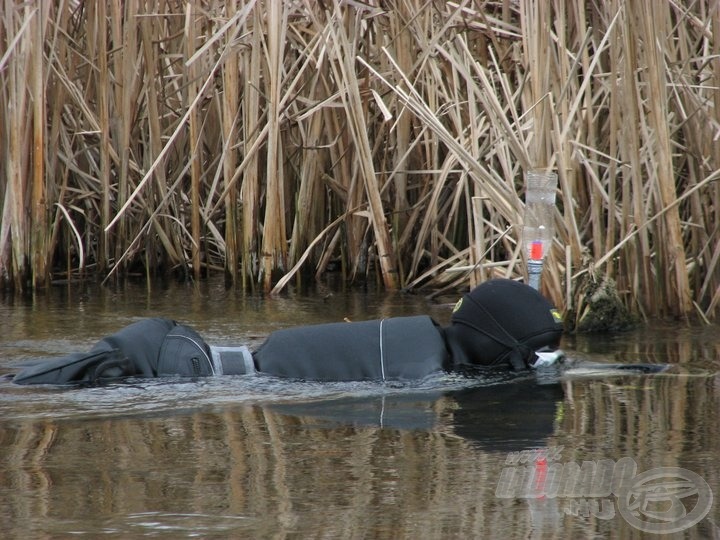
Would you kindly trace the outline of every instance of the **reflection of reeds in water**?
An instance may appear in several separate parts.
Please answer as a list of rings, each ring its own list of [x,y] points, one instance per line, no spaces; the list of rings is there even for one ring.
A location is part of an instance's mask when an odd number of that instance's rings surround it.
[[[62,535],[65,527],[93,531],[98,527],[116,527],[127,533],[128,516],[145,512],[176,513],[244,518],[239,528],[255,538],[300,532],[304,536],[353,538],[365,530],[365,536],[391,538],[414,535],[440,537],[447,531],[467,536],[487,526],[482,507],[494,507],[494,486],[487,481],[486,457],[459,440],[436,433],[404,432],[367,427],[318,428],[316,420],[282,416],[258,406],[219,413],[199,413],[156,419],[139,418],[29,423],[4,432],[0,445],[8,458],[0,472],[15,496],[0,494],[5,525],[0,525],[0,531],[19,533],[15,526],[36,532],[50,526]]]
[[[223,268],[232,281],[271,290],[284,273],[283,286],[299,268],[320,273],[336,259],[349,279],[376,274],[387,287],[457,287],[486,276],[522,276],[521,229],[524,172],[533,167],[549,167],[559,172],[558,237],[546,264],[545,291],[559,305],[576,306],[581,287],[578,280],[591,268],[615,278],[628,303],[650,313],[688,313],[697,308],[712,316],[720,299],[717,244],[718,112],[717,10],[704,0],[682,10],[675,2],[550,3],[537,1],[472,4],[405,2],[390,11],[368,4],[245,1],[176,3],[157,0],[149,2],[54,4],[6,3],[0,23],[1,154],[5,172],[1,178],[0,281],[24,289],[93,265],[103,275],[185,268],[195,276]]]
[[[712,488],[720,483],[720,471],[715,467],[707,467],[705,456],[716,455],[720,444],[720,433],[715,422],[707,420],[706,410],[717,410],[720,398],[716,377],[684,375],[652,378],[636,377],[612,379],[603,384],[590,384],[570,381],[565,384],[566,404],[560,431],[565,434],[553,443],[565,445],[564,458],[570,460],[630,457],[638,463],[638,472],[657,467],[684,467],[701,474]],[[592,449],[598,455],[588,455],[583,448],[576,448],[574,440],[605,441],[600,448]]]
[[[130,516],[150,512],[212,517],[216,522],[230,516],[243,519],[235,527],[253,537],[293,535],[320,537],[448,537],[479,538],[503,530],[508,538],[526,538],[534,528],[527,500],[497,498],[495,491],[509,448],[494,453],[452,434],[456,402],[442,398],[434,405],[439,425],[428,431],[323,424],[315,418],[280,415],[266,407],[246,406],[217,412],[199,411],[157,417],[79,418],[71,421],[19,420],[1,430],[0,448],[6,458],[0,468],[3,488],[0,493],[3,522],[0,531],[25,534],[52,529],[57,535],[80,528],[91,534],[114,528],[122,534],[131,530]],[[638,473],[660,466],[679,466],[698,472],[713,487],[720,479],[715,459],[720,437],[716,420],[705,412],[718,409],[718,389],[711,379],[668,377],[629,377],[620,383],[580,381],[565,383],[566,398],[546,447],[560,448],[560,463],[630,457],[638,463]],[[633,531],[618,514],[608,522],[562,515],[559,529],[551,532],[563,537],[569,526],[583,535],[621,528],[629,534]],[[559,511],[572,501],[562,498],[553,501]],[[690,537],[701,537],[702,529],[692,528]],[[516,450],[526,449],[521,440]]]

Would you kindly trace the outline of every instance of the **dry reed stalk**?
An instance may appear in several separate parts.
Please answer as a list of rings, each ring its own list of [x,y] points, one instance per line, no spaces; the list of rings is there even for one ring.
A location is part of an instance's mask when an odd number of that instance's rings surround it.
[[[238,274],[238,227],[237,220],[238,216],[237,191],[235,185],[229,185],[237,165],[237,153],[235,139],[239,122],[240,101],[239,60],[235,54],[227,59],[223,67],[222,111],[223,155],[223,173],[227,195],[225,199],[225,243],[226,247],[225,260],[226,273],[234,285],[237,281]],[[238,12],[238,3],[233,0],[226,3],[226,17],[231,18]],[[227,36],[226,50],[238,51],[233,42],[236,36]]]
[[[474,169],[478,164],[482,150],[474,141],[483,137],[487,129],[484,118],[477,118],[471,112],[470,117],[470,128],[471,138],[462,137],[463,143],[475,148],[468,152],[462,147],[457,147],[458,153],[464,157],[463,164],[468,163]],[[459,134],[463,133],[467,119],[458,104],[465,102],[457,94],[458,85],[455,83],[445,90],[445,82],[441,79],[434,79],[427,86],[433,88],[440,88],[443,95],[448,95],[447,100],[457,105],[450,110],[458,112],[453,116],[455,128]],[[483,182],[483,186],[494,194],[495,201],[499,201],[500,207],[507,211],[507,215],[514,214],[515,198],[515,193],[506,191],[507,187],[501,182],[497,183],[494,178],[489,182]],[[457,69],[454,76],[453,81],[463,80],[463,84],[470,88],[477,88],[474,81],[469,75],[466,61],[462,59],[455,60],[455,56],[463,56],[447,50],[443,47],[438,47],[439,52],[443,54]],[[423,246],[425,237],[441,239],[446,237],[448,230],[429,235],[430,229],[437,220],[437,214],[426,215],[417,238],[417,246]],[[441,174],[436,184],[435,196],[428,201],[427,209],[436,209],[439,201],[437,197],[446,181],[446,176]],[[414,103],[409,109],[418,114],[422,114],[423,120],[432,121],[433,117],[424,111],[420,112],[422,108],[419,103]],[[416,251],[413,260],[413,265],[409,272],[409,276],[414,275],[422,258],[422,251]],[[392,89],[398,93],[399,97],[410,102],[412,94],[407,94],[396,86]],[[450,215],[448,223],[452,222],[456,219],[457,201],[449,208],[454,209]],[[437,250],[439,245],[435,243],[436,247],[431,250],[431,260],[437,260]],[[453,170],[455,162],[446,162],[445,170]],[[442,124],[435,124],[436,129],[441,132],[446,131]],[[446,136],[448,140],[454,137],[447,132]],[[473,234],[472,230],[468,229],[468,237]],[[505,193],[511,195],[509,199],[505,197]],[[437,212],[446,217],[447,213]],[[408,87],[413,88],[410,84],[406,83]],[[478,119],[480,123],[476,125]]]
[[[245,289],[254,286],[254,278],[256,270],[258,238],[260,187],[258,152],[251,150],[260,139],[259,134],[263,114],[260,108],[260,89],[258,85],[260,80],[262,43],[261,22],[261,15],[257,9],[253,13],[252,25],[246,25],[246,31],[250,36],[242,54],[242,69],[245,74],[243,81],[243,120],[240,133],[242,138],[247,164],[243,174],[241,189],[242,213],[242,255],[243,265],[242,282]]]
[[[337,134],[335,143],[332,147],[331,158],[333,165],[333,176],[326,178],[326,182],[334,187],[338,197],[342,200],[347,217],[345,223],[345,237],[343,259],[345,266],[345,277],[354,280],[360,275],[365,274],[367,269],[367,253],[368,249],[365,239],[367,231],[367,218],[357,210],[351,212],[351,209],[358,209],[364,206],[363,191],[363,186],[359,179],[357,172],[357,163],[352,158],[353,147],[348,132],[345,119],[335,114],[329,115],[328,124],[333,126],[333,131]]]
[[[177,150],[176,145],[182,146],[186,141],[182,136],[186,122],[196,110],[202,97],[212,81],[221,61],[219,59],[208,71],[207,75],[201,87],[197,90],[195,99],[187,105],[187,109],[181,117],[171,125],[172,131],[161,151],[157,156],[153,156],[154,160],[142,178],[128,198],[122,205],[106,228],[106,232],[114,227],[130,210],[136,199],[141,197],[142,192],[160,165],[165,163],[167,157]],[[172,83],[173,95],[168,104],[169,111],[174,111],[183,103],[188,100],[182,97],[180,88],[174,81],[179,78],[187,78],[187,74],[181,75],[171,72],[170,79]],[[173,56],[177,57],[186,57],[187,53],[184,38],[179,48],[182,52]],[[179,24],[176,33],[184,36],[186,31],[185,24]],[[190,65],[194,64],[195,58],[191,58],[186,62]],[[182,20],[187,20],[184,13]],[[192,165],[192,159],[188,162]],[[198,53],[203,52],[199,49]]]
[[[615,14],[596,45],[588,29],[583,34],[581,47],[584,51],[591,42],[595,51],[592,61],[586,61],[582,69],[582,78],[569,77],[569,73],[577,72],[581,58],[576,58],[570,66],[567,61],[573,54],[565,48],[567,41],[564,31],[560,32],[558,59],[558,74],[565,83],[559,88],[556,84],[550,95],[559,97],[550,100],[557,113],[553,115],[553,133],[555,140],[557,167],[560,174],[561,195],[566,209],[564,213],[565,229],[565,243],[571,247],[570,251],[574,265],[581,265],[584,250],[581,243],[584,236],[589,236],[596,254],[601,246],[601,230],[604,226],[601,206],[607,207],[608,201],[603,188],[597,180],[597,174],[591,162],[583,158],[576,142],[580,135],[592,133],[593,128],[584,117],[582,104],[587,104],[589,90],[595,77],[598,66],[609,41],[619,16]],[[574,207],[581,201],[583,207],[588,209],[590,233],[581,233]],[[559,299],[563,288],[558,279],[560,272],[550,270],[549,275],[554,277],[553,296]],[[580,181],[580,165],[584,166],[587,180],[583,186]],[[562,30],[567,28],[569,21],[559,21],[558,28]],[[560,260],[553,258],[554,249],[549,261],[551,267]],[[583,15],[577,15],[581,20],[578,26],[584,30]],[[575,129],[574,140],[570,140],[570,133]],[[564,9],[560,9],[561,16],[565,17]],[[556,110],[556,101],[562,105]],[[560,96],[568,96],[563,101]]]
[[[303,254],[299,256],[295,264],[283,277],[279,279],[270,292],[272,294],[279,294],[300,269],[303,264],[310,254],[315,245],[324,239],[325,235],[338,226],[341,221],[345,219],[345,216],[340,216],[321,231],[312,241],[308,246]]]
[[[601,57],[610,53],[611,44],[617,34],[614,29],[618,19],[617,15],[601,33],[588,25],[586,8],[585,4],[573,4],[567,27],[562,28],[563,35],[569,34],[565,40],[568,44],[572,43],[572,35],[569,29],[573,27],[579,36],[585,36],[586,41],[581,47],[579,58],[565,73],[568,80],[575,80],[575,73],[580,72],[585,74],[578,90],[578,98],[579,111],[584,111],[576,121],[577,127],[571,143],[572,149],[568,148],[570,158],[575,157],[578,162],[576,169],[577,190],[590,210],[590,237],[592,241],[594,258],[604,252],[606,235],[612,234],[614,223],[612,215],[615,198],[611,188],[612,182],[603,182],[600,162],[592,154],[585,158],[578,150],[579,139],[584,139],[583,145],[593,149],[598,148],[598,134],[602,129],[602,120],[595,112],[594,103],[595,99],[604,100],[612,99],[612,93],[608,96],[606,92],[597,92],[593,83],[597,80]],[[576,253],[576,260],[582,259],[579,234],[570,245]],[[592,183],[583,190],[582,180],[583,170]],[[590,43],[595,48],[603,48],[602,53],[597,50],[591,55],[589,48]],[[567,63],[570,53],[563,56]],[[608,218],[604,220],[604,212],[608,212]],[[600,45],[594,45],[600,37]],[[602,108],[610,108],[609,104]]]
[[[436,115],[413,89],[407,80],[403,82],[410,87],[409,91],[391,83],[362,59],[359,60],[379,79],[398,95],[408,108],[422,120],[434,133],[454,154],[459,163],[470,170],[475,176],[492,195],[495,202],[499,204],[500,210],[509,215],[514,213],[516,201],[503,195],[508,194],[507,187],[501,179],[474,158],[471,154],[438,119]]]
[[[535,2],[527,1],[522,3],[520,11],[524,56],[526,60],[529,83],[523,90],[528,93],[528,97],[525,108],[531,110],[533,131],[528,150],[529,157],[534,167],[541,168],[548,167],[551,163],[553,152],[549,138],[552,128],[552,123],[549,96],[551,89],[550,78],[554,72],[551,68],[555,50],[551,45],[550,39],[552,28],[552,4],[548,2]]]
[[[356,214],[357,210],[361,205],[361,197],[362,187],[357,181],[352,169],[352,161],[350,157],[350,149],[344,120],[330,108],[325,108],[322,112],[324,123],[327,127],[328,137],[333,143],[329,145],[328,152],[329,172],[323,175],[324,182],[334,199],[336,212],[342,212],[346,217],[343,230],[343,239],[341,256],[342,270],[344,279],[349,279],[361,266],[361,261],[363,256],[361,246],[365,219]],[[333,103],[340,100],[337,95],[333,93]],[[324,93],[329,93],[330,89],[326,88]]]
[[[45,185],[45,205],[55,213],[46,224],[46,257],[69,269],[78,234],[87,264],[114,264],[111,272],[162,264],[233,268],[241,264],[243,287],[253,287],[260,273],[265,289],[288,264],[322,267],[339,257],[348,280],[369,273],[376,254],[391,253],[376,260],[399,286],[442,288],[468,282],[467,270],[446,272],[448,268],[472,267],[478,255],[467,248],[482,236],[487,241],[483,264],[489,275],[523,276],[518,240],[525,172],[528,166],[553,165],[560,175],[557,238],[546,267],[545,291],[556,303],[576,302],[590,269],[614,277],[630,306],[654,314],[699,310],[711,316],[720,301],[720,251],[715,244],[720,191],[714,175],[720,167],[716,137],[720,129],[718,9],[707,0],[686,5],[661,0],[652,8],[660,17],[651,21],[645,7],[625,0],[579,4],[562,2],[482,3],[409,0],[384,11],[367,4],[318,3],[236,2],[226,6],[211,0],[194,1],[196,42],[187,39],[185,6],[163,1],[118,3],[44,4],[43,59],[32,54],[34,6],[4,0],[0,24],[0,139],[4,173],[0,180],[0,282],[21,288],[42,282],[52,270],[33,254],[43,217],[34,205]],[[44,153],[42,164],[32,147],[41,111],[27,100],[38,92],[38,72],[46,83]],[[471,200],[485,196],[481,210]],[[321,232],[340,218],[337,228]]]
[[[199,281],[201,275],[200,240],[200,185],[202,154],[202,148],[199,113],[196,107],[191,108],[191,104],[195,102],[199,96],[198,85],[198,63],[192,62],[187,69],[187,107],[192,110],[189,119],[189,143],[191,168],[190,169],[191,184],[190,191],[190,204],[192,247],[192,254],[191,258],[194,278]],[[200,15],[196,12],[194,4],[190,2],[186,7],[185,32],[186,62],[193,57],[196,51],[197,27],[196,19]]]
[[[322,173],[326,166],[324,158],[325,153],[320,150],[323,144],[325,125],[323,120],[324,116],[321,112],[315,112],[310,118],[308,124],[302,131],[301,165],[299,183],[297,194],[295,216],[289,250],[289,262],[295,264],[300,256],[300,252],[315,238],[321,230],[326,211],[326,203]],[[314,88],[309,95],[313,96],[321,89],[315,73],[311,84]]]
[[[148,145],[150,150],[143,163],[144,170],[152,165],[152,156],[161,155],[163,144],[162,122],[160,110],[161,104],[160,96],[157,90],[157,74],[161,61],[158,52],[158,47],[153,42],[159,23],[156,17],[141,16],[139,21],[145,70],[144,70],[146,114]],[[176,265],[182,263],[182,243],[172,231],[168,218],[162,217],[157,220],[153,220],[154,229],[163,247],[163,253],[171,265]],[[155,183],[158,201],[165,201],[168,191],[168,181],[165,167],[157,167],[155,176],[157,181]],[[103,229],[108,225],[106,221]]]
[[[403,234],[408,221],[409,202],[408,197],[408,174],[402,169],[407,169],[413,160],[410,155],[411,142],[412,118],[411,114],[398,107],[397,116],[393,125],[394,139],[395,145],[393,155],[393,169],[399,171],[393,176],[394,200],[393,229],[398,237]],[[410,9],[409,3],[402,2],[398,5],[390,20],[390,32],[393,37],[391,45],[394,52],[393,56],[404,73],[411,74],[414,60],[412,39],[410,22],[417,13]]]
[[[266,173],[266,200],[262,242],[262,270],[263,288],[266,292],[271,290],[274,271],[285,267],[286,261],[285,195],[284,166],[282,155],[283,148],[280,130],[281,98],[285,33],[288,14],[287,5],[277,2],[270,2],[268,6],[267,21],[265,29],[266,35],[267,87],[268,127]]]
[[[95,31],[95,40],[97,45],[96,54],[98,69],[96,79],[96,88],[98,107],[98,119],[100,130],[100,142],[99,155],[100,167],[99,174],[101,203],[100,222],[100,227],[104,231],[110,222],[111,202],[112,197],[110,176],[111,168],[110,145],[111,141],[110,110],[110,82],[108,64],[107,28],[106,22],[107,14],[105,2],[98,2],[89,7],[92,11],[90,16],[91,26]],[[99,236],[97,262],[99,271],[104,272],[109,265],[110,257],[110,248],[108,234],[103,231]]]
[[[358,172],[365,189],[369,210],[370,221],[375,237],[383,283],[389,289],[395,289],[398,285],[396,275],[395,257],[390,238],[372,156],[366,125],[363,103],[360,92],[360,83],[356,76],[355,64],[356,52],[354,44],[350,40],[344,24],[339,4],[335,4],[335,17],[337,22],[331,32],[334,48],[335,60],[332,64],[333,72],[343,90],[340,95],[347,114],[348,126],[357,156]],[[356,33],[359,21],[348,18],[347,25]]]
[[[32,118],[26,116],[27,91],[26,84],[27,73],[26,68],[32,65],[30,57],[34,37],[31,24],[38,10],[29,6],[20,7],[10,0],[6,0],[3,14],[4,32],[6,36],[13,36],[17,30],[20,37],[13,42],[13,60],[4,71],[3,76],[4,102],[13,105],[4,113],[7,159],[3,160],[5,167],[5,192],[0,233],[0,254],[6,255],[0,263],[0,276],[20,289],[24,289],[29,274],[28,265],[30,256],[28,222],[25,217],[26,201],[26,178],[29,165],[27,158],[29,154],[26,150],[27,126],[32,124]]]
[[[648,122],[655,141],[654,170],[648,170],[650,183],[657,182],[660,206],[668,208],[674,205],[676,199],[673,161],[668,123],[667,95],[663,52],[657,47],[668,39],[667,32],[668,19],[667,5],[654,8],[642,3],[638,16],[643,31],[646,66],[649,116]],[[674,274],[674,283],[668,281],[665,293],[666,308],[673,311],[676,316],[690,313],[692,309],[679,212],[676,209],[666,213],[664,219],[664,237],[658,244],[657,262],[659,267]],[[661,248],[667,246],[667,250]]]
[[[599,129],[600,134],[608,130],[607,155],[606,161],[607,167],[605,172],[608,200],[605,239],[602,246],[603,253],[611,249],[617,237],[622,235],[624,224],[622,213],[622,208],[617,202],[621,197],[624,187],[624,183],[618,181],[620,174],[622,163],[617,157],[619,153],[619,136],[623,123],[621,117],[622,101],[615,89],[619,86],[618,74],[622,72],[622,37],[620,32],[616,31],[611,34],[608,46],[608,68],[610,75],[608,83],[613,90],[609,92],[608,119],[604,129]],[[608,269],[607,275],[617,281],[617,266],[611,265]],[[616,14],[619,10],[618,0],[611,0],[610,7]],[[570,279],[567,279],[566,289],[568,298],[570,295]],[[568,277],[572,274],[567,263],[566,270]],[[566,252],[566,259],[570,258],[570,254]]]
[[[48,124],[47,144],[49,148],[59,149],[62,130],[62,106],[66,98],[66,93],[62,85],[54,85],[46,88]],[[54,14],[51,10],[49,17],[55,17],[51,25],[53,37],[48,48],[51,52],[48,61],[48,81],[52,76],[52,70],[49,66],[67,58],[68,49],[65,40],[61,39],[58,29],[66,27],[69,14],[68,10],[57,10]],[[57,171],[53,176],[49,177],[47,182],[48,188],[47,196],[48,202],[54,200],[57,208],[61,208],[67,184],[67,174],[61,174],[58,152],[51,152],[48,156],[44,149],[42,153],[46,154],[47,171]],[[58,244],[61,233],[60,221],[62,212],[53,212],[49,243],[46,253],[48,258],[54,257],[58,249]],[[82,249],[83,240],[75,228],[73,232],[78,244],[78,251]],[[85,265],[78,262],[79,276],[83,275]],[[50,278],[52,270],[49,264],[45,267],[47,274],[46,279]],[[70,259],[68,256],[66,266],[69,277],[71,272]]]
[[[45,164],[46,125],[45,108],[45,74],[43,54],[43,48],[49,13],[49,4],[44,4],[35,12],[30,32],[33,36],[32,48],[30,55],[32,73],[29,78],[28,85],[33,98],[32,115],[32,188],[30,212],[31,236],[30,248],[31,252],[32,286],[37,289],[48,284],[49,274],[47,270],[49,241],[47,196]]]
[[[473,196],[471,200],[472,204],[473,228],[474,235],[473,246],[473,255],[472,259],[475,268],[470,277],[470,282],[472,288],[485,281],[485,271],[483,263],[485,255],[485,243],[483,219],[483,200],[481,196]]]
[[[294,257],[309,240],[307,231],[310,227],[315,233],[322,227],[321,221],[324,217],[324,199],[320,171],[324,161],[320,155],[316,158],[308,157],[316,155],[314,151],[308,154],[303,152],[313,149],[322,133],[322,115],[306,113],[298,116],[304,119],[311,117],[310,126],[305,126],[299,120],[295,132],[301,143],[301,153],[292,152],[291,145],[286,145],[287,152],[302,157],[304,166],[300,168],[299,190],[295,203],[295,217],[290,245],[290,263],[294,262]],[[318,82],[316,69],[319,59],[318,54],[323,43],[323,34],[318,34],[305,41],[305,51],[286,70],[286,82],[283,95],[280,99],[276,109],[281,112],[284,121],[294,115],[294,107],[289,98],[301,87],[307,88],[308,96],[312,96]],[[295,161],[291,158],[288,165],[283,164],[282,172],[285,176],[285,168],[292,172]],[[282,201],[285,208],[285,192],[291,180],[286,180],[283,184]],[[277,226],[283,231],[283,258],[286,254],[284,223]]]
[[[117,126],[116,143],[116,151],[119,157],[119,173],[117,189],[117,199],[119,205],[123,205],[128,199],[131,189],[130,177],[131,161],[131,135],[133,130],[134,112],[133,107],[135,99],[137,43],[136,33],[137,23],[135,19],[138,9],[137,0],[130,0],[123,5],[116,3],[111,3],[110,21],[113,42],[122,46],[123,55],[113,55],[115,75],[120,74],[119,84],[114,85],[115,109],[119,113],[114,120]],[[121,220],[116,231],[115,250],[114,256],[116,261],[127,248],[134,223],[128,223],[128,220]],[[108,129],[103,125],[101,129]]]
[[[720,133],[720,64],[720,40],[716,38],[717,34],[716,29],[720,28],[720,4],[715,3],[708,13],[709,25],[699,20],[694,26],[703,29],[703,37],[697,48],[704,53],[696,59],[700,68],[692,69],[688,64],[686,77],[688,81],[698,80],[701,84],[699,91],[689,88],[684,93],[687,99],[693,101],[693,106],[687,106],[687,113],[700,109],[703,113],[692,117],[698,121],[694,123],[686,122],[689,140],[697,139],[693,146],[702,151],[696,151],[696,175],[698,182],[706,175],[716,174],[708,165],[718,163],[720,159],[720,147],[717,143]],[[716,206],[708,212],[706,201],[720,201],[720,183],[715,182],[702,199],[698,215],[693,221],[704,225],[704,227],[695,227],[691,230],[704,235],[702,239],[704,257],[708,261],[705,273],[695,272],[695,282],[696,298],[710,298],[710,302],[703,313],[703,317],[714,316],[720,297],[720,244],[716,241],[720,219],[720,207]],[[708,129],[715,134],[711,143],[702,136]],[[684,41],[694,43],[691,35]],[[685,53],[682,58],[695,58]],[[709,161],[702,156],[713,156]],[[700,192],[697,199],[701,199]]]
[[[705,47],[711,51],[707,63],[710,73],[708,78],[712,89],[711,93],[713,107],[708,113],[716,134],[713,140],[714,144],[710,144],[711,163],[717,165],[720,161],[720,145],[716,144],[720,131],[720,82],[720,39],[716,39],[720,25],[720,3],[715,3],[714,8],[710,10],[710,24],[714,32],[713,37]],[[709,266],[701,294],[698,298],[706,298],[704,292],[714,289],[715,290],[708,308],[705,312],[706,316],[715,314],[714,306],[718,303],[720,296],[720,286],[719,267],[717,263]],[[713,212],[708,216],[710,223],[720,224],[720,207],[716,206]],[[714,201],[720,201],[720,182],[711,189],[710,199]],[[713,227],[713,232],[717,231],[716,227]]]
[[[624,230],[628,236],[634,228],[640,232],[635,251],[623,259],[624,275],[633,276],[633,282],[629,284],[638,295],[654,302],[655,292],[651,287],[652,281],[650,269],[650,241],[645,224],[646,217],[642,203],[644,199],[641,160],[641,142],[637,128],[641,120],[641,113],[636,94],[637,82],[636,78],[638,57],[635,26],[631,15],[624,8],[621,12],[623,26],[622,30],[623,41],[622,76],[619,80],[622,96],[621,115],[624,120],[621,127],[619,149],[622,162],[628,165],[623,172],[623,176],[628,175],[629,179],[624,185],[622,201]],[[648,305],[651,311],[656,308]]]

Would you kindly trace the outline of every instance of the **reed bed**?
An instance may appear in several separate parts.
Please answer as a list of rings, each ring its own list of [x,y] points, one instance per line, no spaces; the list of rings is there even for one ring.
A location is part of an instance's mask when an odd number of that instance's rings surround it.
[[[232,284],[276,293],[293,280],[322,275],[331,263],[341,268],[346,281],[376,279],[389,289],[457,290],[492,276],[523,277],[525,256],[520,245],[525,172],[533,168],[556,169],[560,179],[556,220],[557,238],[545,266],[542,289],[557,305],[581,313],[587,282],[610,276],[628,307],[643,314],[715,317],[720,299],[718,213],[720,166],[720,9],[715,1],[598,2],[402,0],[398,2],[156,0],[109,3],[74,0],[34,3],[4,0],[0,23],[0,150],[4,169],[0,181],[0,281],[3,287],[27,290],[88,274],[114,279],[135,272],[178,272],[196,278],[223,271]]]

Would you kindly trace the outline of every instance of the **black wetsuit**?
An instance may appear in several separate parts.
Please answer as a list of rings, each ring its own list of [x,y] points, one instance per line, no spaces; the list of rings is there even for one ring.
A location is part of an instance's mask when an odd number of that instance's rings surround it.
[[[253,355],[257,369],[261,372],[283,377],[325,381],[376,380],[420,379],[430,374],[450,367],[450,356],[440,327],[429,316],[417,316],[349,323],[335,323],[284,329],[272,333]]]
[[[146,319],[130,325],[100,341],[89,353],[79,353],[29,366],[14,377],[17,384],[90,384],[104,380],[133,376],[140,377],[238,375],[256,371],[280,377],[319,381],[394,380],[420,379],[438,371],[451,371],[474,366],[504,365],[516,369],[525,369],[537,349],[557,347],[562,331],[562,322],[551,304],[535,290],[512,280],[490,280],[465,295],[455,308],[450,326],[443,328],[426,315],[347,323],[335,323],[289,328],[273,332],[257,350],[250,352],[246,347],[228,348],[211,347],[191,328],[166,319]]]

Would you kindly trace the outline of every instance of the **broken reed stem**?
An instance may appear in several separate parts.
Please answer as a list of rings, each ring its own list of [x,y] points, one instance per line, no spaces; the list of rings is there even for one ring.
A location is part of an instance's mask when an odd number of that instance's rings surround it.
[[[79,245],[85,262],[106,276],[155,265],[169,271],[191,265],[196,279],[203,269],[220,268],[245,289],[276,290],[280,274],[320,271],[336,259],[349,280],[378,273],[385,286],[442,289],[468,283],[469,276],[448,269],[474,266],[479,249],[468,249],[484,237],[484,277],[523,277],[520,237],[525,170],[550,165],[559,175],[557,238],[545,267],[544,292],[556,303],[578,305],[589,269],[614,277],[628,305],[643,313],[687,315],[699,307],[712,319],[720,302],[720,258],[713,239],[717,229],[720,111],[719,10],[708,0],[686,6],[667,0],[649,6],[624,0],[575,4],[534,0],[480,4],[417,0],[381,10],[371,4],[201,0],[182,6],[162,1],[31,5],[5,0],[0,18],[0,150],[4,173],[0,180],[0,285],[22,289],[42,286],[55,273],[77,268]]]

